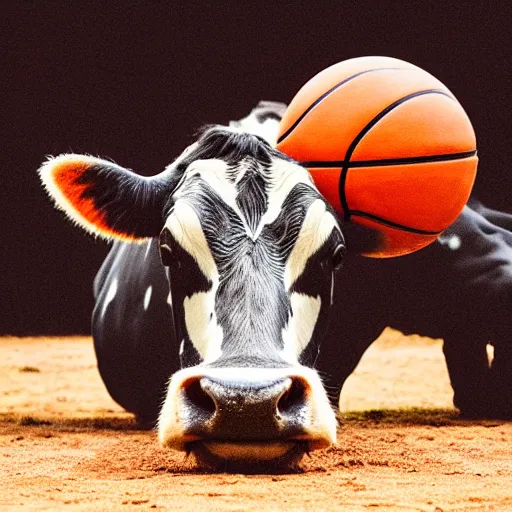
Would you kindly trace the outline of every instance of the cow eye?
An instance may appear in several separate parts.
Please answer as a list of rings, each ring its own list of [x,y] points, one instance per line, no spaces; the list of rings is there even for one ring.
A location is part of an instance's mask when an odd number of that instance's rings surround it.
[[[163,265],[168,267],[171,265],[172,259],[172,252],[170,246],[166,244],[162,244],[161,246],[160,244],[160,252],[161,258]]]
[[[337,269],[341,267],[344,261],[344,257],[346,252],[346,247],[343,245],[338,245],[334,251],[333,253],[332,260],[332,264],[334,269]]]

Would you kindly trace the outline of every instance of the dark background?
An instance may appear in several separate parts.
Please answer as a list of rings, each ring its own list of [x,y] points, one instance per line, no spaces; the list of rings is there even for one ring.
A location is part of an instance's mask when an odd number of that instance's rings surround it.
[[[109,246],[82,233],[53,208],[42,189],[35,171],[46,156],[75,151],[106,157],[146,175],[159,172],[192,141],[194,132],[203,124],[241,118],[262,98],[289,102],[301,85],[322,69],[338,61],[364,55],[386,55],[408,60],[434,74],[454,92],[471,118],[477,134],[480,162],[475,194],[494,208],[511,211],[512,180],[509,163],[509,123],[510,15],[505,2],[474,2],[320,2],[240,2],[236,3],[120,2],[113,8],[109,2],[13,2],[17,7],[3,7],[0,47],[7,60],[0,68],[4,79],[0,179],[1,265],[0,332],[14,334],[73,333],[88,332],[92,305],[91,282]]]

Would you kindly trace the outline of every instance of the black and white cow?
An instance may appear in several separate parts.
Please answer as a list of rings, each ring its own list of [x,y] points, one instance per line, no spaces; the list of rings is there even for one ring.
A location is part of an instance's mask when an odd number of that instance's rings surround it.
[[[379,261],[358,257],[355,249],[373,241],[349,225],[343,225],[314,185],[307,170],[273,148],[284,105],[263,101],[249,116],[226,127],[212,126],[161,174],[151,178],[141,177],[108,161],[81,155],[63,155],[47,161],[39,171],[46,189],[68,216],[89,232],[115,241],[95,280],[92,329],[100,373],[113,398],[144,421],[158,420],[158,434],[162,445],[194,452],[199,460],[212,465],[252,461],[293,462],[308,451],[330,445],[336,438],[335,410],[340,389],[366,349],[386,325],[445,338],[445,353],[458,407],[467,414],[490,415],[510,413],[512,390],[510,320],[512,269],[512,233],[494,223],[493,212],[465,209],[459,220],[432,246],[406,258]],[[495,342],[496,360],[489,369],[485,348],[489,341]]]

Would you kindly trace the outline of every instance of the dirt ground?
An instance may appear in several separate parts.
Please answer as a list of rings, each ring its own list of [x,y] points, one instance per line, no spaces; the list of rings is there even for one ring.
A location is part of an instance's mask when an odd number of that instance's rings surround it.
[[[437,511],[460,510],[512,510],[512,423],[501,421],[463,421],[451,406],[451,392],[441,350],[441,340],[405,336],[388,329],[365,355],[360,365],[347,382],[342,394],[341,405],[345,413],[345,423],[339,433],[337,447],[314,453],[303,461],[300,471],[287,474],[206,474],[196,467],[192,458],[159,448],[154,431],[139,430],[132,418],[110,399],[98,375],[91,338],[0,338],[0,510],[186,510],[314,511],[331,510],[414,510]]]

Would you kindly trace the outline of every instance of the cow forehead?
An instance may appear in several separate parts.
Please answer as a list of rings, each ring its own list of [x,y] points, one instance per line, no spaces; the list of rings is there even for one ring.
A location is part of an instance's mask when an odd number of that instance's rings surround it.
[[[234,260],[240,260],[236,273],[243,273],[250,268],[258,272],[271,260],[272,265],[283,270],[287,291],[302,274],[310,258],[321,249],[335,230],[335,241],[343,240],[340,228],[332,209],[317,190],[307,169],[272,148],[268,143],[251,134],[214,127],[205,133],[182,161],[183,175],[168,205],[165,225],[175,240],[198,264],[203,274],[211,282],[217,282],[219,275],[234,274]],[[250,262],[241,256],[251,254]]]
[[[281,213],[285,202],[293,189],[300,185],[310,194],[314,195],[323,202],[306,168],[289,161],[274,157],[264,164],[249,156],[242,158],[235,166],[222,159],[195,160],[190,164],[185,172],[179,187],[173,195],[173,206],[165,224],[169,227],[174,222],[172,218],[180,209],[180,204],[186,203],[195,209],[201,218],[201,202],[207,199],[214,201],[218,209],[227,208],[236,214],[244,226],[247,236],[253,240],[257,240],[265,226],[273,223]]]

